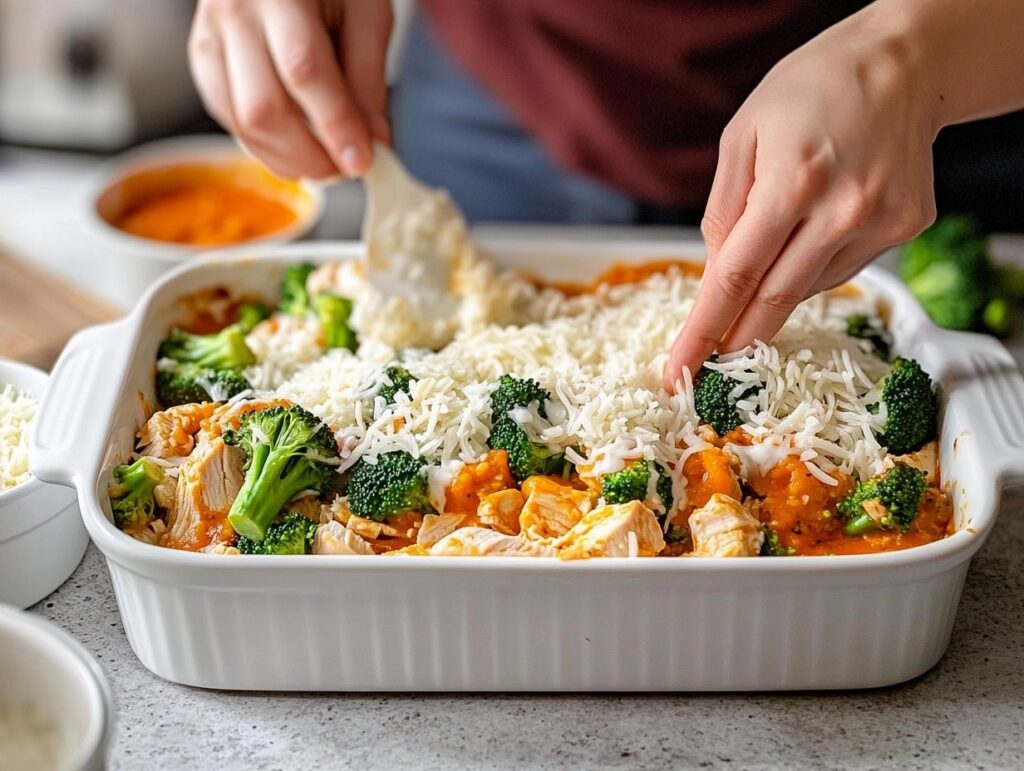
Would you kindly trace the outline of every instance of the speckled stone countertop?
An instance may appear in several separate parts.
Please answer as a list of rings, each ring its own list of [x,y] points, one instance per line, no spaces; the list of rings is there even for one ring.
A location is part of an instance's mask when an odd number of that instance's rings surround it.
[[[116,769],[518,768],[555,769],[570,767],[674,768],[1024,768],[1024,489],[1005,493],[1001,513],[990,539],[972,563],[948,653],[933,670],[906,685],[870,691],[760,695],[343,695],[216,692],[174,685],[146,671],[127,644],[104,560],[93,545],[71,580],[33,609],[62,626],[93,652],[111,680],[118,712],[111,764]],[[1013,353],[1024,361],[1024,337],[1018,335]]]

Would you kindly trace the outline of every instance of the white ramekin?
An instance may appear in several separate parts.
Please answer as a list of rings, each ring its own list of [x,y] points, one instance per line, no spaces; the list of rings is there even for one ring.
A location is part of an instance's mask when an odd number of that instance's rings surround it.
[[[85,189],[81,208],[86,229],[98,245],[102,247],[109,266],[109,281],[116,286],[117,295],[133,301],[154,281],[164,273],[184,263],[211,247],[163,242],[131,235],[113,226],[100,214],[99,207],[104,194],[120,181],[133,174],[181,165],[202,164],[220,165],[249,160],[243,151],[229,136],[210,134],[184,136],[161,140],[142,145],[115,157],[99,169]],[[308,199],[308,203],[296,211],[297,219],[292,225],[263,237],[223,248],[227,252],[249,248],[254,244],[270,245],[290,242],[310,234],[321,220],[324,204],[324,190],[315,183],[304,181],[298,183]]]
[[[65,771],[99,771],[104,768],[114,717],[114,711],[109,685],[95,660],[77,641],[51,623],[32,614],[0,605],[0,704],[10,707],[30,706],[56,723],[61,743],[58,767]]]
[[[0,494],[0,601],[25,608],[46,597],[68,578],[82,559],[89,539],[80,515],[76,494],[65,487],[44,483],[33,477],[23,484]],[[21,363],[0,359],[0,385],[8,383],[41,400],[49,377],[40,370]]]

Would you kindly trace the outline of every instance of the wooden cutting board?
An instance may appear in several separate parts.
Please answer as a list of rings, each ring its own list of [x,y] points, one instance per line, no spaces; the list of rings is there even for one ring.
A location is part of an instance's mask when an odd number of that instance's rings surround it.
[[[115,319],[124,314],[111,305],[55,276],[0,252],[0,358],[9,358],[49,370],[72,335],[83,327]]]

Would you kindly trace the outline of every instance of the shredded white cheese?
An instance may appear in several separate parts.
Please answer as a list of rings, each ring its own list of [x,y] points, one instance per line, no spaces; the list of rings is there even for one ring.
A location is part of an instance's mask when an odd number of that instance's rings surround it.
[[[0,493],[28,481],[31,477],[29,469],[28,442],[31,428],[36,416],[38,405],[37,400],[9,384],[0,385]]]

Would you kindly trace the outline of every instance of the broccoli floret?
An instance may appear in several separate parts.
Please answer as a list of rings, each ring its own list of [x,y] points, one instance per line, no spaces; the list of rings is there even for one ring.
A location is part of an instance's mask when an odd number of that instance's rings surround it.
[[[631,463],[619,471],[604,476],[602,480],[602,496],[607,504],[621,504],[633,501],[642,501],[646,500],[650,475],[650,467],[646,461],[641,460]]]
[[[664,536],[667,543],[680,543],[686,541],[690,536],[689,528],[684,526],[672,525]]]
[[[797,553],[795,547],[784,547],[780,545],[778,532],[765,523],[762,526],[765,535],[761,550],[761,556],[792,556]]]
[[[564,474],[570,469],[563,453],[552,450],[545,445],[532,441],[523,427],[516,422],[511,413],[514,409],[525,408],[536,402],[539,416],[547,418],[546,404],[551,395],[533,379],[518,379],[506,374],[500,378],[498,387],[491,395],[492,425],[488,443],[492,449],[502,449],[507,451],[511,473],[516,480],[521,481],[533,475]]]
[[[731,397],[732,392],[739,384],[736,380],[724,375],[720,372],[703,366],[698,373],[694,385],[694,396],[695,408],[698,416],[711,426],[719,436],[723,436],[742,424],[742,419],[735,405],[738,399]],[[741,394],[738,398],[745,398],[757,390],[753,386]]]
[[[330,430],[319,418],[298,406],[275,407],[247,413],[241,418],[239,430],[226,432],[223,437],[227,443],[240,447],[245,457],[245,476],[243,484],[229,512],[228,520],[238,534],[255,541],[262,541],[268,526],[277,516],[288,501],[301,492],[313,491],[320,495],[330,488],[336,477],[337,445]]]
[[[877,438],[893,455],[902,455],[916,450],[937,436],[937,401],[930,377],[915,360],[897,357],[894,361],[891,370],[881,384],[881,397],[886,409],[884,433]]]
[[[120,529],[137,529],[152,520],[155,512],[154,489],[165,479],[165,471],[152,458],[142,457],[132,463],[117,466],[113,472],[114,483],[108,490],[115,525]]]
[[[312,547],[317,525],[301,514],[292,512],[286,514],[280,519],[267,527],[263,540],[259,541],[242,536],[238,537],[236,547],[243,554],[280,555],[299,555],[311,553]]]
[[[244,333],[248,334],[259,324],[270,317],[272,313],[272,309],[268,306],[262,303],[244,303],[238,307],[238,316],[237,325]]]
[[[158,359],[171,359],[183,364],[193,364],[201,368],[214,369],[229,369],[240,370],[255,363],[255,356],[245,342],[245,334],[238,325],[230,325],[217,333],[206,335],[193,334],[178,328],[172,329],[168,336],[161,344],[158,350]]]
[[[227,400],[241,392],[250,389],[251,385],[238,369],[216,369],[204,368],[191,364],[176,364],[159,370],[156,379],[156,391],[159,402],[165,408],[185,404]]]
[[[540,416],[546,418],[546,402],[551,399],[549,392],[533,379],[520,379],[507,374],[501,376],[498,386],[491,396],[492,422],[507,417],[509,412],[518,408],[528,408],[533,402],[538,402],[538,412]]]
[[[349,326],[348,321],[353,306],[352,301],[346,298],[330,294],[318,294],[313,299],[313,307],[324,337],[324,341],[327,348],[340,348],[355,351],[358,347],[355,333]]]
[[[866,315],[859,314],[851,316],[847,319],[847,334],[852,337],[868,341],[872,346],[876,355],[884,361],[888,361],[890,356],[892,343],[891,337],[887,331],[872,324]]]
[[[658,474],[658,479],[656,483],[656,491],[661,500],[665,510],[666,514],[672,510],[674,499],[672,480],[670,474],[659,464],[655,464],[655,469]]]
[[[876,479],[858,483],[854,491],[839,503],[838,509],[847,519],[843,532],[849,535],[859,535],[879,527],[907,531],[915,518],[926,487],[926,477],[925,473],[903,462],[898,462]],[[878,501],[888,512],[880,522],[876,522],[865,510],[863,504],[868,501]]]
[[[281,280],[279,309],[284,313],[296,316],[303,316],[309,311],[311,306],[309,294],[306,287],[306,281],[315,268],[313,263],[300,263],[289,266],[284,272]]]
[[[395,398],[398,392],[403,392],[410,395],[410,385],[412,381],[411,375],[407,369],[398,365],[393,365],[386,368],[385,372],[386,380],[391,382],[383,382],[378,393],[385,401],[385,403],[390,404],[395,402]]]
[[[423,459],[415,458],[408,451],[399,450],[380,455],[374,464],[361,459],[355,466],[349,479],[347,491],[349,507],[356,515],[383,522],[393,516],[409,511],[432,511],[427,480],[423,470]]]

